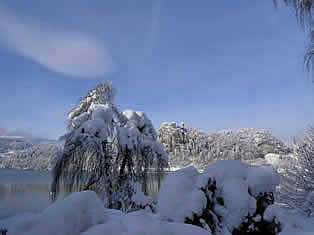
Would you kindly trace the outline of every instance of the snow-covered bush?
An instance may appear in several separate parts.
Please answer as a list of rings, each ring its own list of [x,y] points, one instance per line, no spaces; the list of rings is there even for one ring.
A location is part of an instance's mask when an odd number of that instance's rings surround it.
[[[206,168],[204,172],[200,174],[194,167],[189,167],[175,172],[167,177],[161,187],[158,200],[158,210],[162,220],[174,222],[183,222],[196,225],[208,230],[215,234],[253,234],[258,230],[268,234],[277,234],[272,232],[271,229],[279,228],[279,224],[266,222],[263,218],[264,212],[267,206],[274,203],[273,193],[280,180],[279,175],[270,167],[262,167],[251,166],[245,163],[233,160],[227,161],[217,161]]]
[[[68,114],[69,132],[61,139],[65,141],[63,152],[56,161],[53,171],[53,181],[51,190],[54,194],[58,194],[61,190],[60,185],[63,185],[66,192],[86,190],[93,190],[103,193],[106,205],[111,208],[128,208],[127,202],[131,202],[132,195],[135,193],[134,182],[140,181],[144,183],[148,171],[155,170],[157,173],[162,171],[167,165],[167,155],[162,146],[157,140],[157,135],[150,120],[143,112],[128,110],[120,112],[113,103],[113,89],[111,84],[104,83],[89,91],[87,96],[81,99],[79,105]]]

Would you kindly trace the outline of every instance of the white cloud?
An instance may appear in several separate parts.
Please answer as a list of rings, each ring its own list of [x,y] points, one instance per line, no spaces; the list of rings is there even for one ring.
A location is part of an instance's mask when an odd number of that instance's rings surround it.
[[[1,10],[0,12],[0,40],[2,39],[10,49],[27,57],[51,70],[59,73],[76,77],[95,77],[110,74],[113,69],[113,64],[112,59],[105,47],[98,41],[87,35],[68,31],[58,31],[47,28],[37,24],[23,22]]]

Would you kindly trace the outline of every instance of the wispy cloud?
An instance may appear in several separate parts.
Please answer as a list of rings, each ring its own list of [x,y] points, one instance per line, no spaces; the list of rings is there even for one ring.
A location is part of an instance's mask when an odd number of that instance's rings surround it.
[[[55,72],[76,77],[95,77],[110,74],[113,70],[113,64],[112,59],[108,52],[102,43],[88,35],[80,33],[74,32],[50,29],[42,25],[31,22],[22,21],[5,11],[0,9],[0,40],[4,42],[10,49],[38,63]]]

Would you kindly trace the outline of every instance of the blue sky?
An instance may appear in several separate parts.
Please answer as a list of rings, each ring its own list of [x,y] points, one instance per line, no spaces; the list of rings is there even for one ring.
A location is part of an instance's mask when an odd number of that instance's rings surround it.
[[[116,102],[120,109],[132,109],[145,111],[157,128],[164,121],[172,120],[183,121],[188,125],[208,131],[249,127],[269,129],[276,135],[285,138],[299,134],[309,125],[313,123],[314,113],[314,85],[303,69],[303,56],[307,38],[296,22],[293,11],[281,6],[275,11],[271,1],[249,0],[192,1],[178,0],[127,0],[105,1],[57,0],[53,1],[31,0],[33,1],[2,0],[0,4],[0,96],[1,104],[0,127],[12,130],[19,129],[30,131],[35,135],[57,138],[65,132],[65,113],[78,102],[79,98],[98,83],[107,80],[112,81],[117,91]]]

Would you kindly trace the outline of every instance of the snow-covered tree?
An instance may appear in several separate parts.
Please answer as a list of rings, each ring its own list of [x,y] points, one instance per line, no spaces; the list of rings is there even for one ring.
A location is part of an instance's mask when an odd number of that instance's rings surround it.
[[[279,200],[293,208],[300,208],[307,216],[314,212],[314,199],[313,195],[314,187],[314,128],[309,128],[306,135],[302,140],[294,140],[294,148],[293,153],[285,160],[287,163],[281,173],[280,198]]]
[[[304,212],[310,215],[314,210],[314,205],[309,209],[308,205],[312,199],[314,203],[314,197],[309,197],[314,190],[314,128],[310,127],[307,131],[306,135],[301,142],[296,146],[295,153],[297,160],[296,188],[297,190],[296,194],[296,198],[299,199],[296,203],[297,206],[301,206]],[[308,203],[304,203],[305,200]]]
[[[284,2],[286,6],[293,8],[295,10],[296,20],[297,18],[299,24],[308,32],[309,36],[309,41],[304,58],[304,62],[306,67],[308,71],[313,73],[314,64],[313,60],[314,52],[314,29],[313,31],[314,22],[312,19],[312,11],[314,6],[313,4],[313,0],[279,0],[273,0],[275,6],[280,2]]]
[[[161,173],[167,165],[167,155],[162,146],[157,140],[157,135],[151,122],[143,112],[127,110],[120,113],[113,102],[114,92],[111,83],[103,83],[88,92],[88,95],[82,98],[79,104],[68,114],[68,127],[69,131],[62,138],[65,142],[63,151],[58,158],[54,167],[53,176],[53,181],[51,191],[55,194],[60,193],[60,185],[64,185],[66,192],[86,190],[90,189],[103,193],[105,201],[108,207],[120,208],[127,206],[122,203],[128,203],[135,191],[134,182],[141,181],[145,187],[146,179],[148,171],[153,170]]]

